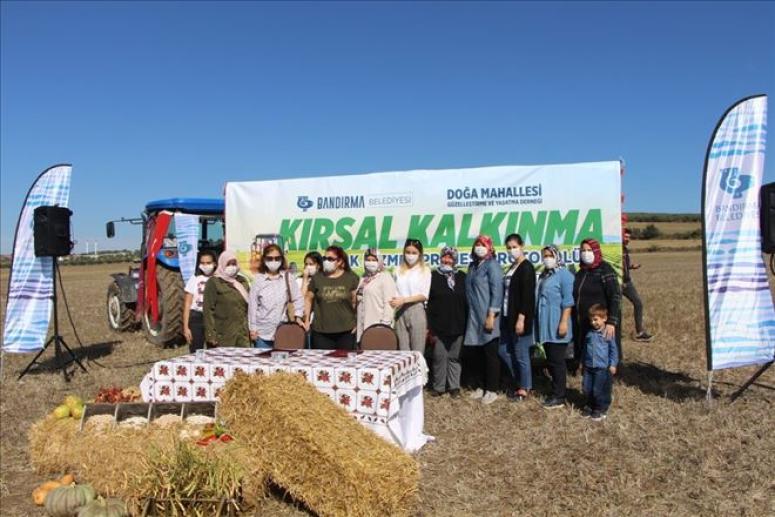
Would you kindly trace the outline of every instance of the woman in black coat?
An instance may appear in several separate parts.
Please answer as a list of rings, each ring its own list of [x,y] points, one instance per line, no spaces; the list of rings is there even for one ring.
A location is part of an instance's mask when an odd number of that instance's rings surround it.
[[[607,309],[608,316],[604,330],[604,334],[607,339],[616,338],[620,363],[622,358],[620,321],[621,317],[621,289],[616,272],[610,264],[603,260],[601,248],[599,242],[593,239],[587,239],[581,242],[581,258],[580,271],[575,275],[573,294],[575,305],[573,311],[574,333],[574,359],[571,365],[571,372],[576,372],[583,354],[583,347],[586,334],[590,329],[589,310],[592,305],[599,304]]]
[[[506,237],[505,245],[513,262],[504,275],[504,287],[499,354],[511,373],[512,383],[507,394],[511,399],[524,400],[532,388],[532,377],[530,357],[530,347],[534,345],[533,326],[535,307],[536,277],[534,267],[524,254],[524,241],[519,234],[512,234]]]

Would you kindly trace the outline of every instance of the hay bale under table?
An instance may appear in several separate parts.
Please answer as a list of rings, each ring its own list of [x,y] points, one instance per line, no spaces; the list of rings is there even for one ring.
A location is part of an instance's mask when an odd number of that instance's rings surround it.
[[[309,383],[301,375],[279,372],[271,375],[252,375],[238,374],[227,383],[222,393],[219,414],[236,438],[246,443],[250,449],[262,451],[264,464],[271,480],[319,515],[408,515],[413,513],[418,499],[419,467],[415,460],[394,444],[389,443],[366,428]]]

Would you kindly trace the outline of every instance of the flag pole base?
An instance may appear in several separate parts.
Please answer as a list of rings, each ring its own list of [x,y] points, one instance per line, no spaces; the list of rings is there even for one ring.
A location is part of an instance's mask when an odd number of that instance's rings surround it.
[[[760,369],[755,372],[753,376],[740,387],[736,392],[731,395],[730,399],[730,403],[734,402],[764,373],[775,363],[775,361],[770,361],[770,362],[763,364]]]

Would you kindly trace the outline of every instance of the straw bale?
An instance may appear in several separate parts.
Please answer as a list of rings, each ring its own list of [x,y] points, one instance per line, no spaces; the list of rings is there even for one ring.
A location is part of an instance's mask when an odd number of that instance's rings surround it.
[[[29,450],[32,465],[39,472],[43,474],[60,474],[72,469],[72,452],[71,448],[74,441],[74,437],[78,431],[78,422],[72,418],[58,419],[49,416],[32,425],[28,432]]]
[[[227,383],[222,393],[219,414],[236,437],[246,442],[252,450],[261,451],[271,480],[318,515],[410,515],[416,508],[419,479],[419,466],[415,460],[398,447],[384,440],[357,422],[343,409],[317,390],[300,375],[277,373],[268,376],[239,374]]]

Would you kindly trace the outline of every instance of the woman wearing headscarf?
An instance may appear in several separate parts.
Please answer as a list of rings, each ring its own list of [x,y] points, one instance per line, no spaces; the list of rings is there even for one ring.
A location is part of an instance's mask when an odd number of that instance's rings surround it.
[[[377,249],[368,249],[364,255],[364,272],[356,292],[357,310],[357,341],[359,342],[365,329],[376,324],[380,324],[392,327],[394,322],[394,311],[389,301],[397,295],[397,290],[392,275],[385,271],[384,265]]]
[[[460,356],[468,311],[465,285],[466,275],[456,267],[458,256],[457,249],[445,246],[440,252],[440,266],[432,273],[429,297],[427,307],[428,326],[433,337],[433,394],[437,396],[447,392],[453,397],[458,397],[460,392],[460,381],[461,369]]]
[[[566,375],[567,369],[566,360],[569,343],[573,341],[573,331],[571,323],[571,312],[574,305],[573,294],[574,275],[565,268],[562,256],[554,245],[542,248],[542,257],[543,269],[538,279],[536,311],[536,339],[544,348],[550,373],[552,378],[552,393],[545,399],[543,406],[548,409],[564,407],[566,394]]]
[[[607,318],[603,333],[606,339],[616,339],[620,362],[622,357],[620,331],[621,289],[617,275],[612,266],[603,259],[601,247],[598,241],[591,239],[586,239],[581,242],[580,251],[581,258],[580,270],[576,275],[574,283],[573,294],[575,304],[573,316],[575,345],[574,350],[574,359],[570,369],[574,372],[578,369],[580,359],[583,357],[583,346],[586,335],[590,329],[589,310],[592,305],[598,304],[607,309]]]
[[[504,242],[513,262],[504,275],[504,291],[501,324],[501,339],[499,349],[499,354],[511,373],[513,385],[509,388],[508,397],[518,401],[524,400],[532,388],[532,377],[530,355],[530,347],[534,344],[533,331],[533,323],[535,307],[535,296],[536,282],[535,269],[524,253],[524,242],[520,234],[509,234]]]
[[[474,377],[478,387],[470,396],[475,399],[481,399],[485,405],[496,401],[500,378],[500,362],[498,354],[500,331],[500,316],[503,294],[503,273],[495,257],[492,239],[485,235],[480,235],[474,243],[471,255],[471,261],[466,278],[466,293],[469,310],[464,341],[464,345],[471,347],[474,352]]]
[[[250,347],[251,343],[249,335],[247,314],[248,310],[249,288],[248,283],[244,276],[240,275],[236,255],[230,251],[225,251],[218,257],[218,266],[212,278],[206,284],[204,294],[204,308],[203,312],[205,329],[205,338],[208,347],[216,346],[227,347]]]

